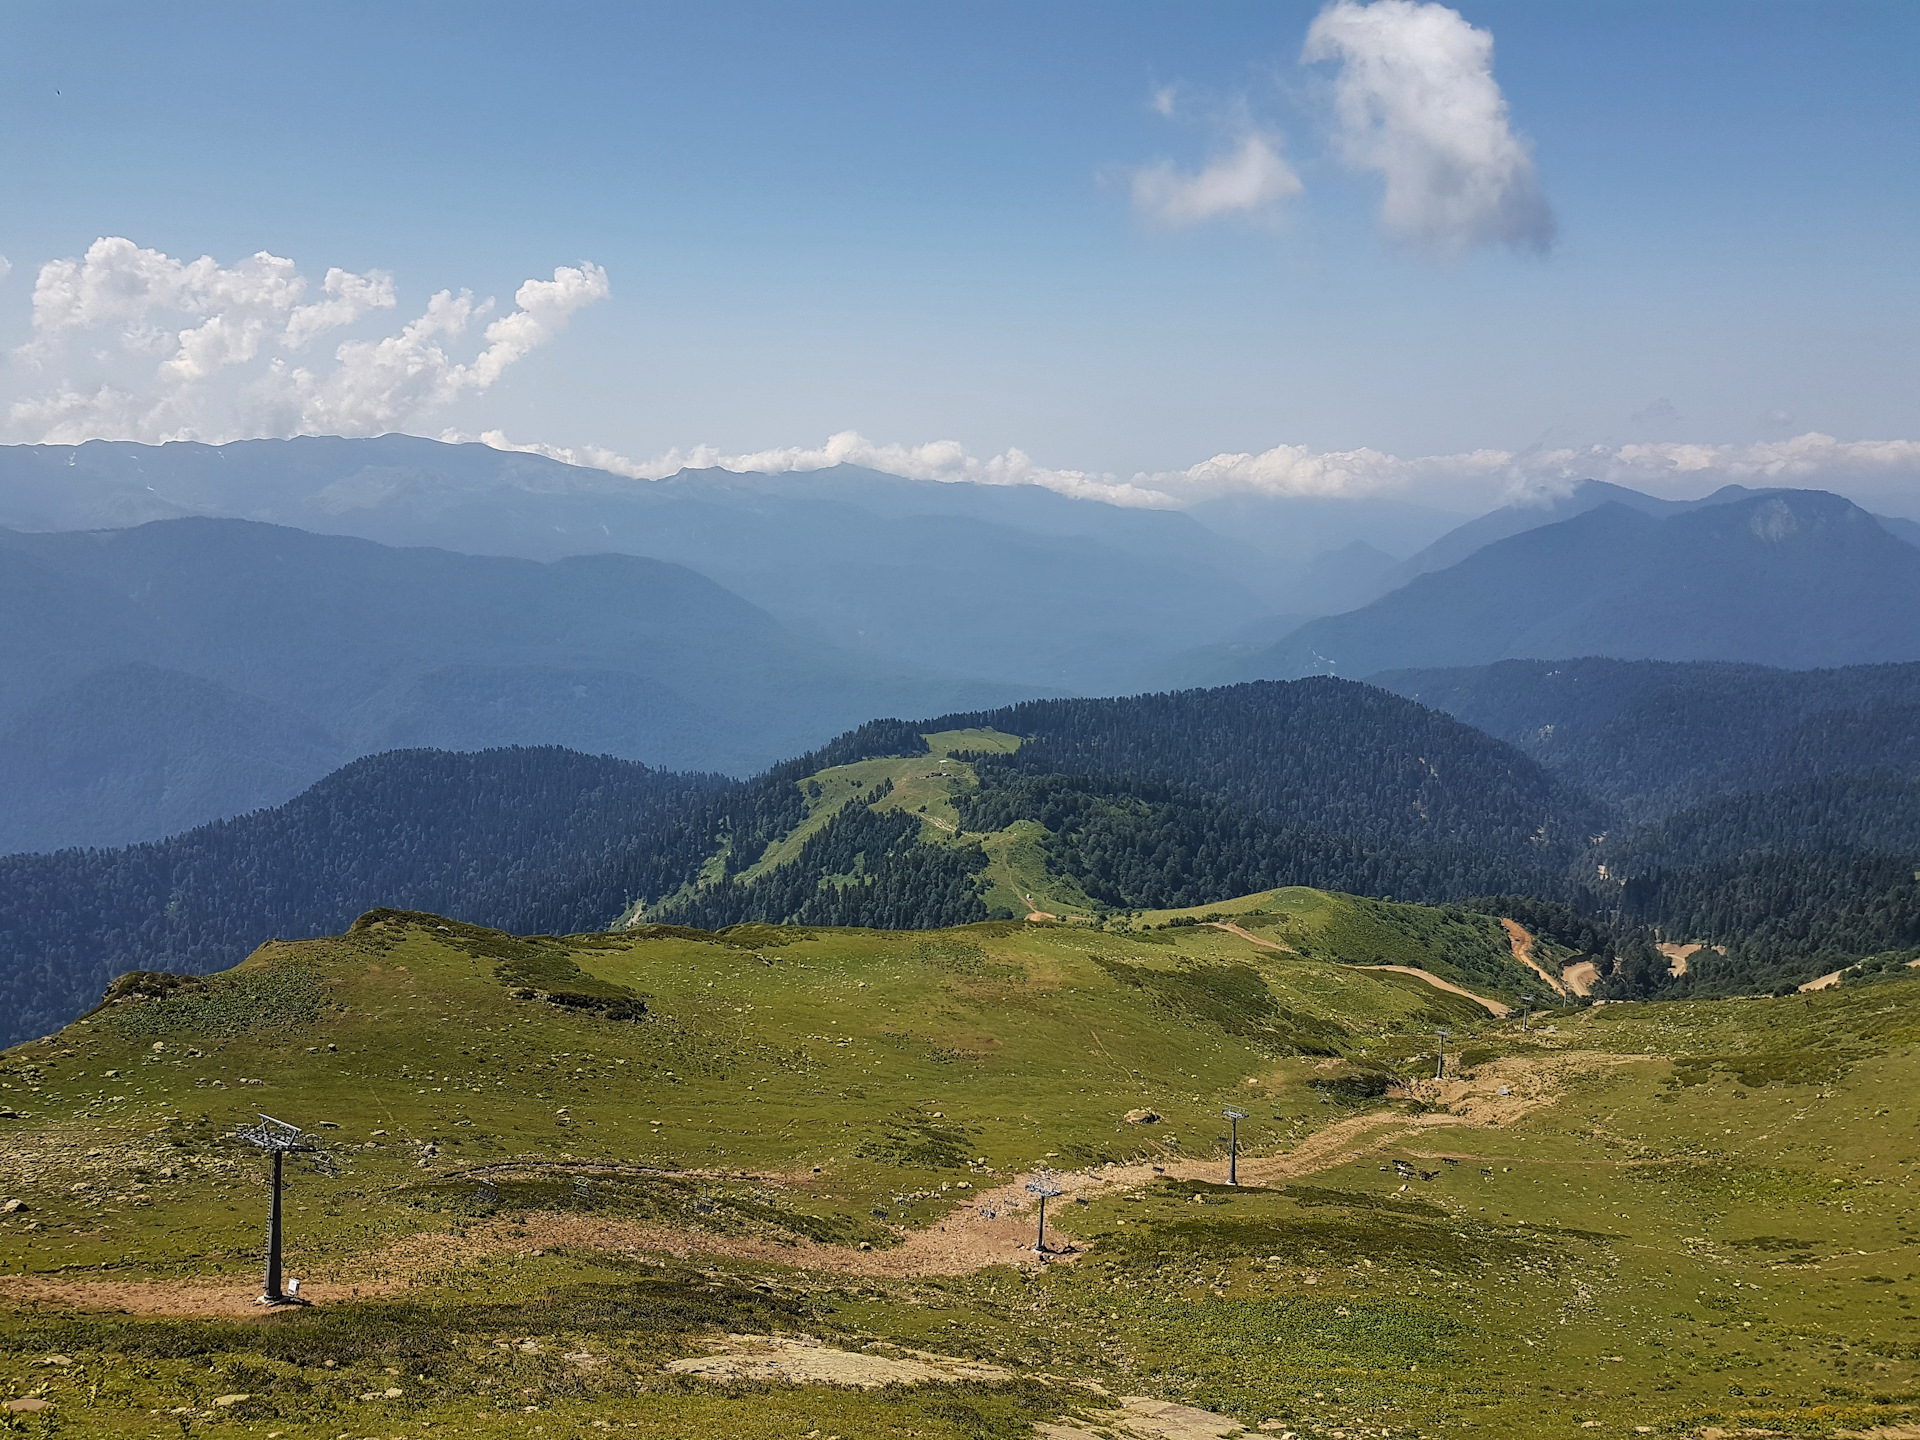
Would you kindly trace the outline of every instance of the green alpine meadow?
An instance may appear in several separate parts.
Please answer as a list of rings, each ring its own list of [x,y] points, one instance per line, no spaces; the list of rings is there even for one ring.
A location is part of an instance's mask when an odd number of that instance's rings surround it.
[[[1552,950],[1498,917],[1293,888],[1116,921],[1016,920],[916,931],[756,925],[517,937],[416,912],[371,911],[338,938],[268,943],[234,969],[202,977],[135,973],[73,1025],[6,1052],[0,1293],[9,1426],[27,1435],[689,1435],[732,1426],[778,1436],[1350,1436],[1901,1433],[1918,1415],[1910,1094],[1920,1063],[1920,985],[1860,982],[1778,998],[1568,1007]],[[319,1149],[286,1162],[285,1256],[302,1304],[257,1304],[270,1160],[235,1137],[262,1112],[299,1126]],[[1036,1176],[1058,1191],[1039,1233]],[[1227,1185],[1230,1128],[1238,1130],[1238,1185]]]

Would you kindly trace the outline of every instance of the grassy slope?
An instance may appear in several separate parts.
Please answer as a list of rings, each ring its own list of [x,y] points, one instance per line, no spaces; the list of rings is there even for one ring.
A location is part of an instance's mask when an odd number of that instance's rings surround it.
[[[1422,969],[1478,992],[1513,1001],[1540,988],[1537,976],[1513,960],[1511,942],[1495,918],[1297,887],[1284,887],[1215,904],[1143,913],[1132,922],[1145,928],[1225,919],[1306,958],[1325,958],[1356,965],[1399,965]]]
[[[849,804],[857,803],[884,784],[892,789],[873,805],[877,810],[907,810],[923,817],[922,839],[929,844],[981,843],[988,857],[984,898],[989,910],[1023,915],[1036,910],[1066,918],[1092,919],[1099,909],[1072,880],[1049,873],[1040,843],[1046,832],[1037,822],[1021,821],[999,832],[962,832],[953,800],[979,785],[972,764],[954,755],[1013,752],[1020,745],[1020,737],[989,729],[964,729],[926,734],[930,754],[908,757],[881,757],[821,770],[797,783],[805,796],[806,817],[799,826],[772,842],[739,875],[745,883],[797,858],[806,843]],[[709,861],[700,879],[708,884],[718,879],[722,869],[717,856]],[[620,923],[633,923],[637,915],[630,911]]]
[[[1509,1125],[1429,1130],[1281,1189],[1229,1192],[1183,1180],[1069,1210],[1087,1257],[1036,1277],[1001,1266],[956,1279],[886,1280],[582,1248],[495,1256],[436,1276],[434,1287],[250,1323],[13,1311],[0,1324],[0,1371],[18,1392],[44,1385],[71,1435],[179,1434],[148,1412],[254,1392],[213,1424],[301,1439],[437,1422],[480,1435],[526,1434],[528,1404],[555,1436],[602,1418],[665,1437],[738,1428],[728,1393],[662,1376],[656,1366],[715,1332],[797,1328],[853,1344],[880,1338],[1181,1400],[1317,1436],[1344,1429],[1557,1436],[1592,1418],[1610,1433],[1752,1425],[1808,1436],[1909,1417],[1919,1371],[1908,1177],[1918,1147],[1899,1100],[1920,1078],[1920,986],[1896,983],[1779,1001],[1608,1008],[1548,1017],[1552,1032],[1524,1036],[1412,981],[1335,964],[1373,960],[1382,937],[1313,892],[1283,891],[1245,905],[1240,923],[1285,911],[1312,957],[1288,955],[1197,925],[1125,936],[1072,926],[989,925],[931,934],[740,929],[721,940],[649,932],[521,943],[421,918],[318,943],[275,944],[200,992],[116,1007],[5,1056],[0,1187],[30,1207],[0,1219],[0,1267],[95,1280],[219,1276],[252,1286],[263,1165],[221,1138],[258,1107],[322,1129],[346,1164],[332,1179],[296,1169],[289,1197],[289,1271],[379,1281],[400,1273],[394,1242],[539,1210],[567,1210],[733,1233],[888,1245],[895,1227],[937,1225],[958,1197],[1049,1159],[1062,1167],[1139,1153],[1212,1151],[1222,1104],[1241,1103],[1248,1148],[1275,1154],[1364,1109],[1309,1087],[1328,1061],[1275,1043],[1309,1038],[1358,1060],[1417,1072],[1431,1025],[1452,1023],[1472,1067],[1567,1068],[1557,1102]],[[746,1388],[757,1433],[1020,1435],[1076,1397],[1030,1381],[869,1394]],[[601,1178],[587,1196],[539,1165],[501,1182],[501,1207],[478,1206],[460,1169],[513,1158],[610,1160],[721,1176]],[[623,986],[647,996],[655,1017],[635,1024],[511,995],[507,985],[617,999]],[[1384,1164],[1407,1156],[1439,1178],[1405,1183]],[[1150,1132],[1119,1119],[1137,1105],[1167,1117]],[[611,1358],[594,1370],[561,1359],[580,1349]]]

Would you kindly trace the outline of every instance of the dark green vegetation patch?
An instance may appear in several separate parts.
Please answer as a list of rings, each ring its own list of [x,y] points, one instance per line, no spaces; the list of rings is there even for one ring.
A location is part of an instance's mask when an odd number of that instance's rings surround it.
[[[351,935],[377,935],[384,929],[417,926],[436,932],[452,946],[474,957],[497,961],[494,974],[515,999],[535,1000],[590,1012],[610,1021],[637,1021],[645,1017],[648,1006],[632,989],[600,979],[580,968],[572,954],[582,948],[614,948],[621,944],[617,937],[579,936],[563,939],[551,936],[519,937],[430,915],[382,909],[371,911],[355,922]]]
[[[292,1032],[311,1026],[333,1002],[318,973],[300,966],[269,969],[243,970],[196,979],[140,972],[115,986],[101,1012],[101,1023],[118,1034],[155,1038],[183,1036],[227,1037]]]
[[[1123,985],[1146,991],[1165,1009],[1186,1019],[1215,1026],[1230,1034],[1270,1044],[1278,1053],[1333,1056],[1351,1033],[1339,1022],[1280,1007],[1260,972],[1248,965],[1185,962],[1175,969],[1159,969],[1094,954],[1094,963]]]
[[[856,1149],[859,1155],[897,1165],[941,1169],[965,1170],[976,1155],[978,1137],[964,1126],[911,1113],[882,1120],[877,1133],[862,1141]]]

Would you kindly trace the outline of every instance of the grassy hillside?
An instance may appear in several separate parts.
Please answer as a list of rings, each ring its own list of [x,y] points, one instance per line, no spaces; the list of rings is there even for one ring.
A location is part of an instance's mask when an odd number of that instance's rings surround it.
[[[1475,917],[1290,890],[1110,929],[1004,921],[936,932],[642,927],[617,936],[513,938],[415,913],[375,912],[340,939],[270,944],[233,972],[179,984],[149,976],[62,1033],[4,1053],[0,1228],[0,1368],[22,1433],[144,1437],[161,1434],[583,1436],[617,1428],[648,1435],[1031,1436],[1036,1422],[1145,1440],[1115,1395],[1181,1403],[1241,1426],[1317,1439],[1364,1434],[1700,1434],[1705,1426],[1820,1437],[1920,1419],[1908,1176],[1917,1145],[1892,1108],[1920,1074],[1920,984],[1884,983],[1781,1000],[1610,1007],[1537,1016],[1531,1032],[1411,976],[1354,966],[1416,959],[1472,976],[1491,934]],[[228,1137],[258,1109],[307,1125],[331,1147],[335,1173],[290,1168],[287,1259],[319,1304],[268,1316],[252,1308],[265,1164]],[[1036,1257],[1024,1180],[1042,1163],[1060,1176],[1055,1259]],[[1225,1187],[1221,1108],[1243,1109],[1241,1187]],[[865,1391],[781,1379],[807,1373],[919,1380]],[[1431,1080],[1434,1026],[1452,1028],[1450,1077]]]

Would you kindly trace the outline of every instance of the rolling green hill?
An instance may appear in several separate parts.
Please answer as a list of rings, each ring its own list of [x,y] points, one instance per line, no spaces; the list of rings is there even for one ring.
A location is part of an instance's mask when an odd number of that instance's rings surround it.
[[[340,938],[269,944],[233,971],[198,979],[141,978],[73,1026],[0,1055],[0,1344],[13,1428],[28,1434],[473,1435],[830,1435],[1144,1440],[1256,1430],[1321,1440],[1364,1434],[1769,1433],[1829,1437],[1920,1420],[1908,1176],[1917,1146],[1888,1106],[1920,1077],[1920,984],[1877,984],[1779,1000],[1608,1007],[1504,1019],[1415,975],[1360,967],[1419,960],[1497,981],[1486,918],[1290,889],[1223,902],[1217,913],[1155,912],[1130,931],[1003,921],[927,932],[756,926],[517,938],[418,913],[373,912]],[[265,1163],[232,1134],[262,1109],[308,1128],[332,1163],[289,1166],[286,1259],[316,1305],[267,1315],[254,1308]],[[1058,1177],[1044,1257],[1026,1184],[1040,1166]],[[1226,1107],[1240,1109],[1240,1186],[1226,1186]],[[1450,1028],[1448,1078],[1433,1079],[1435,1026]]]

